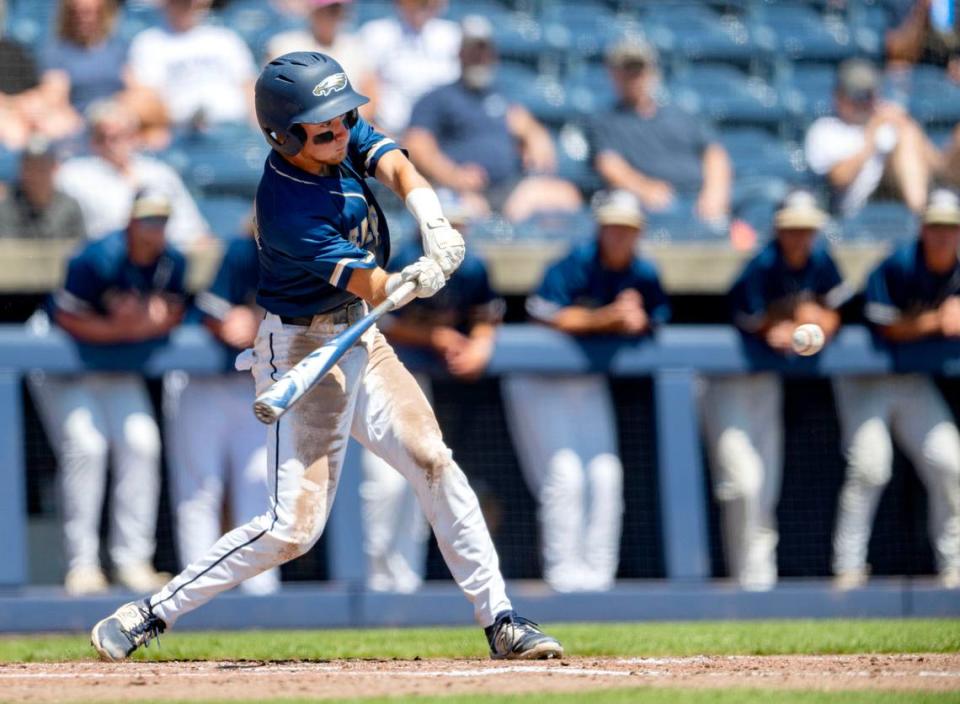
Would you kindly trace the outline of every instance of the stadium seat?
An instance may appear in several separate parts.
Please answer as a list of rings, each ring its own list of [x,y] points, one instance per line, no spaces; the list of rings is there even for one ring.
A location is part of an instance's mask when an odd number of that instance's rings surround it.
[[[960,121],[960,87],[948,78],[942,67],[920,65],[913,68],[909,77],[911,85],[909,107],[911,114],[921,122],[927,125],[953,125]]]
[[[860,54],[878,55],[881,48],[872,31],[865,29],[855,32],[839,17],[821,15],[814,9],[802,3],[760,2],[753,5],[747,16],[747,23],[755,39],[764,47],[773,51],[780,60],[830,61],[835,62]]]
[[[831,64],[799,64],[782,73],[778,83],[783,103],[797,118],[801,132],[813,119],[834,113],[833,96],[836,79],[836,67]]]
[[[563,85],[566,91],[567,105],[571,118],[583,118],[607,111],[613,108],[617,101],[615,89],[606,66],[601,63],[591,62],[578,65],[567,73],[563,80]]]
[[[764,176],[783,179],[787,183],[796,184],[807,180],[808,172],[802,151],[798,146],[787,143],[767,131],[759,129],[724,130],[720,135],[720,141],[729,153],[734,166],[737,177],[752,176]]]
[[[513,226],[515,240],[520,241],[558,241],[575,242],[590,238],[595,230],[595,223],[589,209],[584,208],[576,212],[554,212],[538,213]]]
[[[8,14],[6,18],[6,35],[37,52],[53,34],[56,14],[57,4],[51,0],[41,1],[34,0],[29,2],[18,2],[8,8]]]
[[[572,123],[568,123],[558,130],[551,132],[557,155],[557,176],[575,183],[582,192],[591,193],[602,187],[602,181],[594,169],[590,160],[589,145],[585,133],[579,126]]]
[[[669,51],[676,56],[688,61],[723,61],[745,66],[750,64],[759,57],[760,47],[754,42],[746,25],[734,15],[721,15],[705,7],[687,5],[653,4],[643,17],[642,26],[654,38],[659,30],[668,34]],[[664,45],[664,40],[653,39],[655,44]]]
[[[187,133],[177,138],[168,149],[158,155],[162,159],[178,170],[189,187],[205,194],[229,194],[249,197],[255,194],[268,148],[260,134],[245,125],[225,125],[208,132]]]
[[[211,196],[198,199],[197,204],[201,213],[209,225],[212,233],[220,239],[229,239],[244,235],[249,227],[248,222],[252,214],[253,203],[251,198],[229,196]]]
[[[918,224],[916,216],[900,202],[882,201],[868,204],[854,216],[840,220],[840,229],[844,240],[881,241],[900,241],[910,239],[916,235]]]
[[[602,56],[606,48],[630,29],[628,22],[600,4],[588,2],[550,4],[545,7],[539,18],[542,24],[545,40],[557,46],[565,46],[572,55],[586,59],[596,59]]]
[[[788,113],[781,103],[777,92],[763,80],[755,77],[749,78],[732,66],[720,65],[702,66],[674,75],[668,84],[670,93],[678,104],[697,113],[717,123],[776,127],[788,117]]]
[[[570,117],[570,110],[567,104],[566,91],[563,85],[553,77],[538,72],[527,66],[510,62],[504,62],[499,65],[496,80],[496,87],[509,101],[523,105],[539,120],[550,125],[560,125]]]
[[[307,28],[306,18],[281,14],[270,3],[254,0],[237,0],[227,5],[221,12],[212,16],[211,20],[231,29],[243,38],[259,63],[270,38],[276,34],[287,30]]]

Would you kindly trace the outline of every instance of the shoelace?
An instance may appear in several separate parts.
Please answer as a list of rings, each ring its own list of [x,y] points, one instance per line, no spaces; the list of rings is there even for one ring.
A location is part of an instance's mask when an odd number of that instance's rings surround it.
[[[515,634],[519,631],[522,635],[542,633],[539,629],[539,624],[529,619],[516,615],[511,614],[504,618],[497,629],[494,642],[498,642],[502,645],[505,641],[508,642],[511,649],[516,645],[517,638]],[[509,640],[507,637],[509,633]]]
[[[126,631],[135,644],[148,648],[152,640],[156,639],[158,648],[160,647],[160,635],[164,630],[163,622],[145,609],[137,607],[144,619]]]

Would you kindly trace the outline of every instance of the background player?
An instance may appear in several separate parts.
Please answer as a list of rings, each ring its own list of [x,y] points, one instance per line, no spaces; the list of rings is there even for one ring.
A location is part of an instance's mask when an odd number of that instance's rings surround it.
[[[229,492],[228,511],[231,526],[243,524],[268,509],[264,492],[267,470],[267,451],[262,426],[250,412],[249,402],[255,388],[248,374],[235,372],[233,363],[237,353],[253,344],[263,312],[255,303],[258,277],[257,251],[253,237],[231,239],[211,288],[197,295],[193,313],[224,345],[226,366],[223,374],[192,376],[176,374],[166,381],[165,412],[167,418],[173,501],[175,507],[177,543],[181,564],[185,566],[200,559],[221,535],[221,516],[225,492]],[[279,570],[273,568],[249,579],[240,586],[246,592],[262,594],[274,591],[279,587]]]
[[[778,541],[776,509],[779,498],[783,459],[782,388],[780,376],[773,371],[709,379],[704,397],[703,413],[716,497],[721,504],[725,554],[729,573],[745,589],[757,591],[771,589],[777,581],[776,549]],[[825,245],[816,241],[817,232],[826,223],[827,215],[818,208],[813,194],[799,189],[789,194],[774,216],[775,239],[762,249],[746,266],[730,290],[730,301],[734,322],[740,330],[781,354],[789,353],[794,329],[801,323],[816,323],[829,340],[841,325],[837,308],[849,298],[849,291]]]
[[[273,151],[268,156],[256,199],[260,269],[258,302],[267,312],[255,342],[253,372],[259,394],[300,359],[364,315],[366,303],[377,304],[407,281],[416,282],[415,297],[431,297],[464,259],[464,242],[443,216],[437,196],[395,143],[358,118],[356,111],[367,99],[355,92],[339,64],[323,54],[300,52],[279,57],[264,68],[255,88],[258,120]],[[121,660],[188,612],[248,578],[305,553],[317,542],[328,518],[350,434],[401,472],[413,485],[452,575],[473,604],[477,621],[484,626],[493,658],[541,658],[562,656],[561,644],[513,612],[499,568],[498,558],[475,495],[443,441],[436,419],[422,392],[374,326],[289,413],[268,429],[270,511],[223,536],[208,553],[147,600],[128,603],[93,628],[92,643],[104,659]],[[364,179],[373,174],[403,199],[420,224],[426,255],[399,273],[389,274],[381,268],[389,254],[389,238],[382,212]]]
[[[921,374],[839,377],[833,384],[847,461],[846,478],[840,497],[834,541],[833,567],[838,588],[849,589],[864,585],[868,576],[867,553],[873,518],[883,490],[891,478],[893,455],[891,430],[929,492],[929,529],[941,582],[947,588],[960,588],[960,436],[949,409],[930,377]],[[899,343],[931,337],[960,338],[960,264],[956,255],[960,244],[960,201],[953,191],[935,190],[925,210],[919,239],[900,247],[874,270],[867,281],[865,313],[868,321],[890,342]]]
[[[504,301],[491,290],[484,261],[467,252],[464,261],[436,296],[416,300],[379,323],[390,343],[432,349],[452,376],[465,380],[474,380],[482,374],[492,354],[497,324],[501,322],[505,307]],[[411,486],[400,474],[372,452],[365,451],[363,457],[364,480],[361,486],[368,587],[376,591],[413,592],[421,585],[424,576],[428,533],[427,526]],[[464,202],[447,191],[440,191],[443,209],[452,225],[462,232],[467,223]],[[391,259],[391,269],[399,270],[416,261],[422,250],[419,242],[410,239]],[[431,397],[430,376],[418,372],[415,377],[427,397]]]
[[[33,390],[50,439],[58,457],[61,476],[65,546],[68,569],[65,584],[69,594],[88,594],[104,591],[108,586],[99,561],[99,526],[106,487],[108,456],[112,455],[114,474],[111,508],[110,554],[118,582],[137,592],[149,592],[162,586],[171,575],[155,572],[152,566],[160,485],[160,436],[143,379],[138,374],[111,371],[72,377],[47,377],[35,380]],[[55,293],[48,308],[55,323],[81,343],[119,349],[127,343],[159,341],[182,320],[186,259],[166,244],[164,232],[171,209],[165,196],[143,191],[135,197],[128,227],[86,246],[70,260],[63,288]]]
[[[563,376],[513,375],[504,378],[503,389],[512,435],[528,485],[539,506],[545,580],[557,591],[608,590],[613,584],[618,566],[623,506],[623,469],[617,447],[615,415],[605,377],[598,375]],[[536,294],[527,301],[527,310],[533,318],[572,335],[610,334],[636,336],[649,334],[654,327],[669,320],[670,308],[654,267],[634,254],[645,223],[639,199],[625,190],[598,195],[593,208],[598,227],[597,240],[574,248],[566,257],[549,268]]]

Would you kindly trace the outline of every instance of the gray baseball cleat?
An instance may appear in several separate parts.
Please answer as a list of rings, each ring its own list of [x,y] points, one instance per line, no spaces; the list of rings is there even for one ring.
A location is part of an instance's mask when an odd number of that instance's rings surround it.
[[[97,623],[91,631],[91,643],[102,659],[108,661],[120,661],[125,659],[140,646],[148,646],[149,642],[165,630],[166,626],[162,620],[152,614],[148,598],[140,601],[130,602],[122,606],[110,616]]]
[[[563,657],[563,648],[557,640],[542,632],[536,623],[520,616],[513,610],[503,612],[497,616],[495,623],[484,630],[490,647],[490,654],[492,659],[558,659]]]

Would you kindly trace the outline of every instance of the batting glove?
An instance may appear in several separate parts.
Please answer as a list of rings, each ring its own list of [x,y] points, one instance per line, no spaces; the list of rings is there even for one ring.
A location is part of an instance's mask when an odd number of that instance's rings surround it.
[[[392,274],[386,281],[386,294],[389,296],[404,283],[411,281],[415,283],[416,287],[410,295],[402,301],[400,305],[405,305],[415,298],[426,298],[435,295],[446,284],[446,277],[437,262],[430,257],[422,256],[415,262],[407,266],[398,273]]]
[[[428,188],[416,188],[406,196],[406,205],[418,221],[422,238],[424,253],[438,263],[445,276],[449,277],[461,264],[465,255],[465,243],[461,234],[451,226],[449,222],[443,215],[439,200],[435,192]]]

